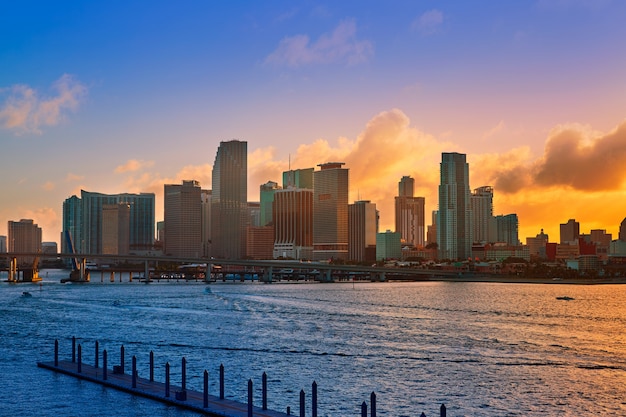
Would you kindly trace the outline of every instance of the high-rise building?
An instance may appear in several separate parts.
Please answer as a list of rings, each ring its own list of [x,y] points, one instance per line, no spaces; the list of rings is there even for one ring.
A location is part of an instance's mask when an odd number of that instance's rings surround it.
[[[620,225],[618,236],[618,240],[621,241],[626,242],[626,218],[624,219],[623,219]]]
[[[102,207],[102,254],[125,255],[129,253],[130,231],[130,205],[127,203],[118,203],[116,204],[104,204]]]
[[[271,226],[247,226],[247,233],[246,256],[249,259],[273,259],[274,235],[274,228]]]
[[[389,230],[383,233],[377,233],[376,242],[376,260],[379,261],[391,259],[395,259],[397,260],[401,259],[402,254],[401,245],[401,236],[399,232],[392,232]]]
[[[63,204],[63,230],[61,236],[61,249],[62,253],[70,253],[69,244],[64,234],[67,230],[71,237],[73,244],[74,252],[81,252],[81,248],[77,245],[81,243],[82,237],[82,229],[83,225],[82,210],[82,200],[75,195],[66,199]],[[71,260],[67,259],[63,261],[67,264],[65,265],[70,265]]]
[[[349,170],[341,167],[345,164],[338,161],[320,164],[320,170],[314,172],[313,181],[314,188],[313,227],[313,260],[338,259],[347,259],[348,255],[348,202]]]
[[[265,226],[269,225],[272,221],[272,207],[274,199],[274,194],[277,189],[280,189],[280,187],[276,182],[272,181],[268,181],[268,182],[260,186],[260,226]]]
[[[203,252],[202,239],[202,206],[201,189],[197,180],[186,180],[179,184],[164,184],[164,254],[176,257],[186,257],[199,258]]]
[[[201,190],[201,231],[202,253],[202,257],[209,257],[211,253],[211,212],[212,190]]]
[[[72,236],[75,250],[79,253],[102,254],[102,211],[103,205],[125,203],[130,205],[129,236],[129,251],[142,251],[152,249],[154,241],[155,219],[155,195],[151,193],[129,194],[128,193],[109,195],[81,190],[80,239],[76,239]],[[66,219],[64,214],[64,221],[63,230],[69,230],[70,225],[65,223]],[[76,202],[73,197],[65,201],[71,205]]]
[[[469,175],[469,166],[466,160],[466,155],[458,153],[442,153],[442,161],[440,165],[440,177],[437,228],[437,240],[440,259],[466,259],[471,257],[471,250],[472,238]]]
[[[0,236],[0,253],[5,253],[8,251],[7,242],[7,236]]]
[[[401,238],[404,244],[416,247],[423,247],[425,243],[425,197],[414,197],[414,179],[407,176],[403,176],[399,183],[399,190],[398,195],[395,199],[395,219],[396,231],[401,234]]]
[[[308,168],[304,169],[291,170],[283,172],[283,189],[290,188],[290,187],[294,188],[313,189],[314,187],[313,180],[314,172],[314,168]]]
[[[577,242],[580,235],[580,226],[579,222],[575,221],[575,219],[569,219],[567,223],[560,224],[560,244],[568,243]]]
[[[42,241],[42,229],[30,219],[23,219],[18,222],[12,221],[8,221],[8,252],[37,253],[41,251]],[[30,265],[34,262],[34,257],[22,257],[17,260],[20,265]]]
[[[260,214],[261,212],[261,207],[260,202],[247,202],[247,220],[246,227],[261,227],[261,218]]]
[[[507,215],[499,215],[495,217],[496,226],[497,234],[496,241],[501,243],[505,243],[511,246],[516,246],[520,244],[519,240],[518,229],[518,218],[517,214],[509,214]]]
[[[287,189],[277,190],[274,195],[273,214],[274,235],[273,258],[312,259],[313,253],[313,189],[288,188]]]
[[[211,211],[212,255],[217,258],[236,259],[242,259],[246,253],[246,230],[248,223],[247,196],[247,141],[232,140],[220,143],[216,155],[212,173],[212,207]]]
[[[489,186],[483,186],[473,190],[470,198],[472,214],[473,238],[474,241],[484,243],[494,242],[495,238],[495,230],[491,230],[493,227],[493,187]]]
[[[370,201],[362,200],[348,206],[348,234],[349,232],[348,246],[349,252],[348,259],[359,262],[368,261],[375,261],[376,255],[376,235],[378,232],[378,213],[376,209],[376,205]]]

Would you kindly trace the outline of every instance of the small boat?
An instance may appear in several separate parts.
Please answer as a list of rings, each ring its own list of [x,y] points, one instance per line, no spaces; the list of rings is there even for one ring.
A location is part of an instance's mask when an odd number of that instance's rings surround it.
[[[567,301],[574,300],[574,298],[573,297],[565,296],[557,296],[556,299],[559,300],[563,300]]]
[[[31,293],[27,291],[23,291],[22,293],[22,297],[26,298],[31,297],[32,297],[32,294]]]

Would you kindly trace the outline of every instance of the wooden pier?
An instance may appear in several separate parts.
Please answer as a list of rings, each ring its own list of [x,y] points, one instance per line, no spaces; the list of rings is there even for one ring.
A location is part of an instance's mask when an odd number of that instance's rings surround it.
[[[265,373],[263,380],[263,403],[261,407],[254,406],[252,398],[253,393],[252,380],[248,380],[248,403],[244,404],[224,398],[223,381],[223,366],[220,367],[220,396],[208,395],[208,372],[204,371],[204,392],[193,391],[186,389],[185,376],[185,358],[182,359],[182,373],[183,377],[181,386],[171,385],[169,379],[169,363],[166,364],[166,383],[154,381],[153,362],[153,356],[151,352],[150,378],[139,378],[136,368],[136,358],[132,357],[132,367],[129,373],[125,373],[123,363],[110,369],[107,364],[107,354],[106,350],[102,352],[102,366],[98,365],[98,355],[93,366],[82,362],[81,345],[78,345],[78,354],[76,355],[75,339],[73,338],[72,361],[58,359],[58,341],[55,341],[55,351],[54,362],[37,362],[38,367],[61,373],[98,384],[186,409],[213,417],[285,417],[291,415],[289,407],[285,413],[267,409],[267,390]],[[303,409],[299,415],[304,415]],[[122,358],[124,349],[122,345]]]

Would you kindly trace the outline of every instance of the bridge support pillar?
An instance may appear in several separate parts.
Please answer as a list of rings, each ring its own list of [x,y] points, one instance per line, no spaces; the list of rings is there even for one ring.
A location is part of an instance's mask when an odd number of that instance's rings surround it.
[[[115,273],[116,272],[112,271],[110,273],[110,282],[115,282]]]
[[[10,260],[9,274],[8,281],[9,282],[17,282],[17,281],[19,277],[17,267],[17,258],[13,256]]]
[[[86,258],[82,258],[80,262],[80,281],[85,281],[86,277]]]
[[[147,282],[149,282],[150,276],[149,265],[148,260],[145,260],[144,263],[144,280]]]
[[[324,281],[327,282],[331,282],[332,280],[332,276],[331,272],[333,272],[329,269],[327,269],[324,273]]]
[[[129,271],[129,282],[133,282],[133,271]]]

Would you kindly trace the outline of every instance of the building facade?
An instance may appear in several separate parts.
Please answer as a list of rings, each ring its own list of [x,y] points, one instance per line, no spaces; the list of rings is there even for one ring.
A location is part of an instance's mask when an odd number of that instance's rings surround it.
[[[221,142],[218,148],[213,166],[212,177],[211,229],[212,237],[211,256],[228,259],[242,259],[246,253],[246,232],[248,224],[247,195],[247,142],[236,140]]]
[[[348,202],[349,180],[349,170],[341,167],[345,164],[338,161],[320,164],[320,170],[314,172],[313,179],[314,191],[313,214],[313,260],[348,259]]]
[[[517,214],[509,214],[507,215],[501,215],[495,216],[496,232],[496,242],[505,243],[511,246],[515,246],[519,245],[518,218]]]
[[[102,208],[102,254],[125,255],[129,254],[130,232],[130,205],[127,203],[120,203],[116,204],[104,204]]]
[[[402,258],[401,239],[401,234],[398,232],[392,232],[388,230],[383,233],[377,233],[376,238],[376,260],[380,261],[392,259],[398,260]]]
[[[469,169],[465,154],[455,153],[442,153],[442,161],[440,165],[440,172],[439,199],[437,225],[437,240],[439,251],[439,259],[466,259],[471,257],[471,245],[473,241],[471,222],[472,218],[470,204]]]
[[[283,172],[283,189],[289,188],[293,188],[314,189],[313,179],[314,175],[314,168],[306,168],[304,169],[290,170]]]
[[[493,218],[493,187],[489,186],[483,186],[473,190],[473,191],[470,197],[472,214],[472,221],[473,241],[478,242],[487,243],[495,241],[495,230],[492,230],[494,221]]]
[[[274,238],[273,251],[273,258],[312,259],[313,255],[313,190],[309,189],[286,188],[288,189],[277,190],[274,196],[273,213]]]
[[[567,223],[560,224],[560,242],[561,244],[577,242],[580,235],[580,226],[579,222],[575,221],[575,219],[569,219]]]
[[[396,231],[400,232],[403,243],[417,248],[425,246],[425,197],[414,197],[414,179],[407,176],[403,176],[399,183],[398,195],[395,199],[395,221]]]
[[[42,246],[42,229],[30,219],[22,219],[18,222],[12,221],[8,221],[8,252],[21,252],[36,253],[41,252]],[[35,258],[33,257],[20,257],[18,260],[19,265],[31,265]]]
[[[197,180],[185,180],[180,184],[164,184],[164,254],[169,256],[180,257],[198,258],[203,254],[202,235],[202,201],[201,188]]]
[[[273,215],[272,210],[274,199],[274,194],[277,189],[280,189],[280,187],[276,182],[272,181],[268,181],[268,182],[260,186],[260,226],[266,226],[271,224]]]
[[[349,232],[348,246],[349,252],[348,259],[353,261],[362,262],[366,261],[371,262],[376,260],[376,235],[378,232],[378,213],[376,209],[376,205],[368,201],[358,201],[348,206],[348,234]]]

